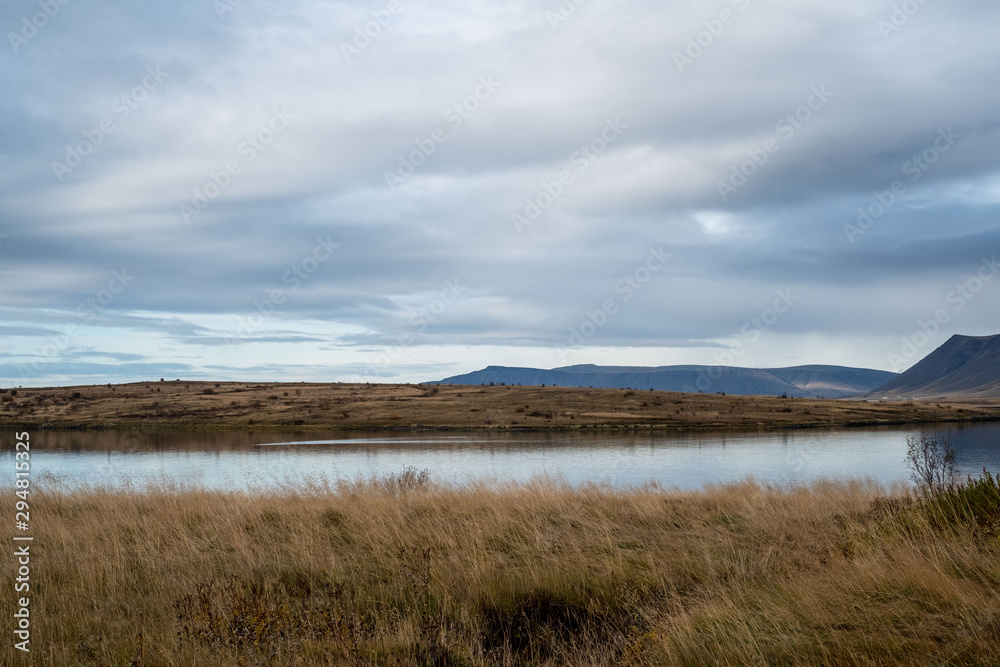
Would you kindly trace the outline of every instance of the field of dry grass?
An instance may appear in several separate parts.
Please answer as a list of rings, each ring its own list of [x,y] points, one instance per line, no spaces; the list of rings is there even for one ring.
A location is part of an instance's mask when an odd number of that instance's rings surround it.
[[[973,403],[897,402],[798,399],[605,389],[494,386],[446,386],[282,383],[221,383],[168,381],[114,385],[0,390],[0,428],[126,428],[142,426],[257,429],[293,426],[303,429],[453,428],[458,429],[646,428],[665,429],[702,428],[740,429],[897,424],[1000,418],[999,410]]]
[[[32,492],[33,542],[31,608],[34,665],[708,665],[996,665],[1000,655],[1000,528],[996,523],[938,525],[912,497],[865,483],[819,483],[807,488],[777,490],[746,483],[689,493],[598,488],[569,489],[547,481],[518,486],[437,487],[412,471],[386,479],[252,494],[163,489],[141,493],[92,490]],[[28,664],[7,641],[0,649],[0,664]]]

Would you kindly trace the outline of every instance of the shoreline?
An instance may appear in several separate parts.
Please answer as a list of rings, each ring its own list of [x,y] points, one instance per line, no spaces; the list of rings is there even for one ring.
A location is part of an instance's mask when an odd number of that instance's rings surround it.
[[[256,424],[243,428],[238,426],[190,423],[159,423],[154,425],[129,423],[63,425],[59,424],[24,424],[0,422],[0,429],[17,431],[28,430],[43,432],[127,432],[140,428],[148,432],[257,432],[262,433],[291,431],[309,433],[337,432],[354,433],[430,433],[505,434],[586,433],[590,434],[632,432],[648,432],[656,434],[713,433],[750,433],[772,431],[777,432],[799,430],[860,430],[876,428],[894,428],[925,425],[929,427],[948,424],[976,424],[1000,421],[1000,417],[987,415],[950,419],[885,421],[801,424],[778,424],[754,426],[723,426],[710,424],[694,426],[652,425],[648,424],[612,425],[511,427],[503,426],[478,427],[474,426],[345,426]]]

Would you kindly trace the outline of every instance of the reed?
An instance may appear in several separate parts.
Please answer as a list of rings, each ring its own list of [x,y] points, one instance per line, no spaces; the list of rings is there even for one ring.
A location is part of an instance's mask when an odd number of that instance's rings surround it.
[[[410,469],[386,478],[343,483],[315,480],[276,491],[221,492],[194,488],[33,490],[32,665],[609,665],[802,664],[825,665],[995,664],[1000,654],[1000,548],[993,514],[985,525],[967,517],[974,508],[996,501],[992,482],[959,498],[956,511],[938,499],[933,507],[901,488],[887,489],[867,480],[778,489],[749,481],[688,493],[650,486],[626,491],[595,485],[574,489],[556,480],[443,486]],[[27,664],[8,642],[0,650],[2,664]]]

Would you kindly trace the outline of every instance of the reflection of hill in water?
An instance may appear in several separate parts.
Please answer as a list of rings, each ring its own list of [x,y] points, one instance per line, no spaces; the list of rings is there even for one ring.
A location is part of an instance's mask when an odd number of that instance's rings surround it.
[[[122,449],[120,435],[107,432],[45,432],[33,436],[32,478],[49,489],[88,485],[136,488],[180,485],[232,491],[277,489],[337,492],[339,482],[400,474],[409,469],[429,471],[431,482],[462,484],[471,480],[525,483],[538,476],[579,484],[642,485],[652,481],[667,487],[694,489],[709,483],[736,482],[750,476],[764,483],[804,483],[822,478],[871,478],[887,484],[906,479],[906,436],[918,434],[920,426],[901,428],[827,429],[749,432],[603,433],[512,433],[414,436],[410,434],[388,435],[384,432],[331,433],[232,433],[165,432],[156,435],[147,449]],[[959,473],[976,475],[985,464],[991,470],[1000,470],[1000,422],[962,425],[945,423],[928,429],[949,438],[958,453]],[[13,451],[0,454],[9,473],[0,475],[0,483],[13,481]],[[304,442],[300,445],[253,446],[278,440]],[[337,440],[337,444],[305,444],[312,439]]]
[[[614,434],[549,432],[474,432],[459,434],[411,433],[392,435],[382,431],[255,431],[199,431],[181,430],[137,431],[85,430],[48,430],[36,433],[33,437],[39,451],[64,453],[87,452],[144,453],[167,452],[243,452],[249,451],[320,448],[348,451],[374,451],[382,449],[456,449],[500,447],[509,448],[542,447],[546,448],[575,447],[586,445],[605,446],[623,441],[635,445],[635,438],[623,438]]]

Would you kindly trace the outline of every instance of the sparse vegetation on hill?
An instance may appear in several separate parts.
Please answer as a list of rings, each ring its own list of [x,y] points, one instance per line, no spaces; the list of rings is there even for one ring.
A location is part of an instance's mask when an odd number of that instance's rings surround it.
[[[167,381],[113,385],[7,390],[0,397],[0,427],[51,428],[229,428],[374,429],[424,428],[439,429],[701,428],[746,429],[821,426],[850,426],[1000,419],[1000,411],[972,403],[850,401],[606,389],[547,387],[380,385],[376,384],[236,383]]]

